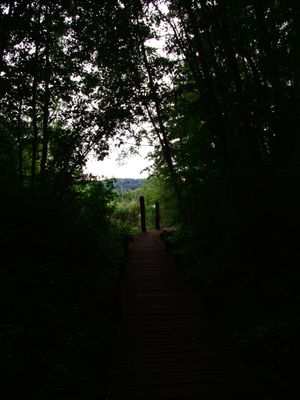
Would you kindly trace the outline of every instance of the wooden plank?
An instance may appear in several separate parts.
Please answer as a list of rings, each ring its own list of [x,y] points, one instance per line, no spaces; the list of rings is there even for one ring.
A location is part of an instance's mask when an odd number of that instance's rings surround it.
[[[142,233],[130,246],[130,252],[126,267],[125,279],[122,283],[122,291],[124,318],[111,358],[110,385],[108,400],[126,399],[135,400],[152,400],[159,399],[186,400],[191,399],[206,400],[223,400],[227,399],[246,400],[270,400],[262,387],[237,357],[230,340],[222,331],[219,325],[205,316],[201,302],[191,292],[187,283],[182,281],[175,270],[173,261],[159,241],[159,231]]]
[[[112,364],[121,365],[142,365],[160,363],[160,364],[171,363],[177,363],[197,361],[202,365],[206,365],[208,363],[212,364],[231,367],[235,365],[237,366],[239,365],[237,357],[231,355],[221,354],[207,354],[199,352],[181,352],[179,351],[175,353],[167,353],[145,354],[120,354],[115,356],[112,360]]]
[[[126,396],[130,395],[134,399],[144,400],[153,398],[158,399],[172,399],[176,396],[182,397],[187,395],[201,398],[202,396],[211,397],[222,396],[226,398],[240,398],[243,394],[252,395],[265,395],[260,387],[252,383],[246,382],[218,382],[217,384],[207,383],[194,383],[163,385],[133,386],[116,386],[111,390],[112,395],[122,395]]]
[[[233,359],[237,357],[235,352],[231,349],[226,350],[222,347],[219,351],[215,349],[216,348],[209,350],[204,346],[199,347],[198,343],[193,342],[189,343],[186,342],[182,343],[178,343],[171,345],[165,346],[153,345],[137,346],[134,344],[127,347],[122,354],[142,355],[165,355],[167,358],[169,354],[194,353],[192,354],[199,353],[204,357],[209,357],[214,358],[218,357],[222,358],[222,356],[227,357],[230,355]]]
[[[135,330],[136,332],[147,331],[175,331],[181,333],[188,330],[205,334],[211,335],[215,337],[222,336],[222,333],[214,330],[213,328],[205,326],[197,321],[189,320],[182,320],[178,321],[174,320],[169,320],[167,324],[162,321],[159,325],[158,321],[156,324],[139,324],[134,321],[125,321],[128,331],[132,331]]]
[[[200,373],[212,371],[216,371],[227,374],[230,371],[236,373],[244,370],[248,372],[246,367],[243,367],[235,362],[233,363],[216,362],[215,360],[207,360],[203,361],[195,360],[191,360],[187,361],[182,361],[181,363],[175,362],[162,362],[158,363],[138,364],[118,363],[116,362],[111,364],[111,368],[112,374],[124,374],[128,373],[137,375],[142,374],[168,373],[178,372],[182,373],[191,372],[198,372]]]
[[[225,397],[225,395],[213,396],[214,397],[200,396],[202,397],[196,396],[196,398],[193,394],[189,395],[187,392],[187,394],[182,397],[183,396],[174,396],[173,395],[172,400],[232,400],[270,400],[270,397],[266,395],[249,395],[245,394],[236,396],[232,396],[232,395]],[[120,395],[110,394],[109,397],[110,400],[139,400],[138,398],[130,396],[124,394]],[[153,398],[147,398],[147,400],[157,400],[157,397]]]
[[[156,337],[151,337],[146,338],[142,336],[133,338],[131,337],[122,339],[121,337],[118,342],[119,342],[121,346],[133,347],[137,347],[144,348],[142,347],[157,348],[161,347],[168,348],[174,348],[178,345],[183,344],[189,345],[190,344],[196,345],[200,349],[211,351],[215,351],[222,350],[226,351],[229,350],[233,351],[231,346],[225,341],[221,342],[209,341],[203,341],[202,339],[195,335],[193,336],[186,336]]]
[[[167,384],[166,385],[185,383],[192,383],[196,384],[207,383],[232,382],[230,383],[239,382],[253,382],[253,376],[250,375],[248,371],[208,371],[203,370],[199,371],[184,371],[164,372],[147,374],[138,373],[132,374],[129,372],[121,374],[112,374],[111,381],[114,385],[123,386],[132,385],[133,381],[136,386],[157,385]]]

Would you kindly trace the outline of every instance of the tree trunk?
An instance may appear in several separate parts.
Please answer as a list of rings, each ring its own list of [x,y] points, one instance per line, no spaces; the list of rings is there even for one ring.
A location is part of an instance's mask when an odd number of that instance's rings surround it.
[[[292,47],[292,54],[294,61],[294,69],[293,74],[294,72],[293,97],[293,104],[294,102],[293,111],[294,120],[293,124],[299,132],[300,120],[300,50],[299,46],[300,40],[300,7],[299,0],[293,0],[292,5],[293,3],[293,15],[294,37],[294,41]],[[295,136],[298,143],[295,145],[299,146],[299,142],[300,140],[298,131]]]
[[[194,36],[194,44],[197,55],[198,62],[201,67],[202,72],[202,76],[194,76],[199,92],[204,98],[204,106],[206,110],[208,121],[212,135],[216,137],[217,141],[216,145],[219,150],[222,165],[225,171],[225,176],[230,176],[230,162],[228,152],[228,148],[226,131],[227,131],[219,99],[218,99],[214,82],[212,76],[212,72],[209,67],[205,51],[196,16],[195,11],[192,7],[192,1],[188,1],[184,3],[185,11],[187,12]],[[188,33],[186,33],[187,39],[189,41]]]
[[[31,172],[31,188],[33,189],[35,185],[36,171],[37,152],[38,148],[38,138],[37,105],[37,97],[38,75],[38,61],[39,47],[36,42],[35,55],[35,69],[33,81],[32,92],[32,126],[33,132],[32,145],[32,149]]]
[[[236,91],[237,99],[236,103],[237,107],[237,111],[236,120],[238,120],[238,116],[240,116],[241,125],[247,145],[248,145],[252,164],[252,169],[255,175],[256,181],[261,188],[262,182],[262,171],[261,160],[257,138],[254,132],[251,128],[250,120],[248,114],[249,105],[245,97],[242,81],[240,74],[239,69],[235,55],[234,47],[230,36],[226,5],[223,1],[218,0],[218,4],[221,12],[220,23],[220,33],[224,45],[224,49],[228,62],[228,66]]]
[[[14,1],[10,0],[9,5],[8,12],[5,16],[2,12],[0,15],[0,71],[4,69],[4,63],[3,61],[5,48],[6,50],[7,46],[8,48],[10,36],[9,38],[10,32],[10,22],[14,8]]]
[[[158,122],[159,127],[159,131],[158,133],[157,128],[153,122],[154,128],[158,135],[162,148],[163,155],[166,163],[168,167],[169,173],[175,189],[179,195],[179,186],[177,181],[177,177],[173,163],[170,146],[165,126],[163,119],[162,111],[159,97],[156,91],[151,69],[148,59],[144,43],[142,41],[141,46],[142,54],[143,58],[149,81],[150,91],[154,102],[156,114]]]
[[[275,134],[275,140],[273,140],[273,151],[275,159],[280,163],[286,163],[289,158],[290,150],[292,146],[292,128],[287,120],[288,111],[284,97],[284,93],[281,86],[280,77],[280,73],[278,69],[278,51],[276,45],[271,43],[269,32],[269,27],[266,23],[265,18],[265,12],[264,7],[260,0],[253,0],[253,7],[257,25],[258,41],[260,55],[260,63],[262,71],[266,79],[271,84],[271,102],[274,106],[274,110],[271,124]]]
[[[44,78],[45,86],[44,98],[43,111],[43,120],[42,145],[41,168],[41,178],[43,182],[45,180],[46,168],[48,153],[49,131],[48,127],[49,119],[49,115],[50,93],[49,87],[50,79],[50,60],[49,37],[46,44],[46,49],[45,72],[45,80]]]
[[[17,132],[18,150],[18,171],[19,183],[21,187],[23,184],[23,144],[21,120],[22,114],[22,100],[21,100],[19,105],[18,114]]]

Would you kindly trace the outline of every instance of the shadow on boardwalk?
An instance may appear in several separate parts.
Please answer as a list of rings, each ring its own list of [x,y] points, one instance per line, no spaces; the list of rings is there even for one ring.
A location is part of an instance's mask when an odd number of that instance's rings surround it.
[[[213,321],[206,318],[200,302],[192,293],[188,285],[177,273],[172,259],[161,244],[159,231],[151,231],[138,236],[131,245],[126,268],[126,274],[122,284],[122,296],[124,317],[119,330],[111,360],[108,400],[129,399],[135,400],[174,399],[216,399],[265,400],[269,399],[264,389],[241,363],[234,350],[230,340]]]

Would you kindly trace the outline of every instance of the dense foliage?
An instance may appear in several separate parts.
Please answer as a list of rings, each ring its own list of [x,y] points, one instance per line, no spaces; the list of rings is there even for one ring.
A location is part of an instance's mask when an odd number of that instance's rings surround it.
[[[113,192],[104,187],[100,182],[82,182],[72,186],[64,198],[55,204],[46,196],[37,194],[33,197],[29,189],[10,197],[9,202],[5,205],[2,197],[1,221],[1,253],[2,257],[0,274],[1,280],[1,360],[0,364],[4,379],[1,379],[0,391],[11,399],[20,396],[20,387],[25,396],[39,398],[64,398],[101,397],[105,396],[107,367],[110,354],[110,346],[114,336],[115,326],[120,311],[118,290],[119,268],[123,258],[127,231],[123,225],[113,223],[111,202],[113,197]],[[19,385],[14,385],[17,378]]]
[[[138,28],[130,6],[125,9],[121,3],[106,1],[73,2],[59,1],[1,1],[0,7],[0,229],[1,268],[0,272],[1,310],[1,396],[13,399],[20,395],[35,399],[82,398],[105,398],[107,367],[119,309],[119,269],[125,252],[128,229],[113,218],[113,189],[98,182],[86,182],[82,170],[91,149],[101,160],[109,153],[108,138],[120,140],[134,117],[132,100],[139,82],[135,59],[137,50],[136,37]]]
[[[132,232],[139,232],[141,228],[140,205],[140,197],[143,196],[145,200],[146,222],[146,228],[151,230],[155,228],[155,203],[159,202],[160,212],[160,228],[172,227],[178,224],[178,220],[177,205],[174,199],[174,193],[167,180],[154,176],[142,181],[143,185],[138,188],[133,190],[129,188],[126,191],[123,186],[121,191],[116,189],[116,195],[114,201],[115,206],[113,215],[116,220],[132,229]]]
[[[157,135],[160,143],[155,154],[157,173],[167,177],[176,194],[181,227],[175,247],[179,252],[185,272],[198,287],[208,293],[205,298],[209,309],[222,311],[225,325],[234,332],[239,344],[256,371],[262,370],[276,381],[279,377],[292,380],[295,373],[292,360],[299,351],[295,338],[299,332],[299,297],[295,283],[299,278],[297,266],[300,260],[297,229],[300,221],[299,205],[300,161],[299,115],[299,8],[295,1],[217,0],[186,1],[176,0],[164,2],[153,1],[154,21],[166,34],[165,57],[173,62],[168,77],[170,87],[161,86],[161,54],[154,57],[152,51],[144,61],[152,105],[150,109],[153,134]]]
[[[143,179],[122,178],[121,178],[118,178],[114,183],[114,189],[121,192],[130,190],[134,190],[142,186],[143,185],[145,180]]]

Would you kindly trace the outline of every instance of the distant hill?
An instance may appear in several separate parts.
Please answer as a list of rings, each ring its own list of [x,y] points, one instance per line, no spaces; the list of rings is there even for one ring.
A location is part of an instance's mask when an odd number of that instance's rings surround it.
[[[118,178],[120,179],[117,179],[114,185],[115,190],[120,191],[125,191],[134,190],[144,185],[145,179],[141,179],[123,178],[124,179]]]

